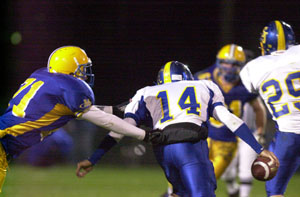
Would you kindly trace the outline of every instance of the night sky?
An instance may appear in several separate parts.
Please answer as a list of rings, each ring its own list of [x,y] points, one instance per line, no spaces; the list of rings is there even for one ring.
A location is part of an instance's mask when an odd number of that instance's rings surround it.
[[[108,1],[86,0],[82,1],[66,0],[59,0],[43,1],[37,0],[25,1],[7,1],[2,8],[3,27],[1,31],[1,45],[5,53],[4,61],[1,65],[2,73],[5,73],[1,80],[4,85],[1,89],[2,95],[1,104],[6,106],[9,99],[17,89],[20,84],[36,69],[47,66],[47,60],[53,50],[64,45],[77,45],[84,49],[92,60],[94,73],[96,77],[94,90],[97,104],[115,105],[127,100],[135,94],[136,90],[148,85],[153,85],[160,67],[169,60],[177,60],[189,65],[192,72],[198,71],[214,63],[217,51],[225,44],[235,43],[253,51],[255,55],[259,55],[259,37],[263,27],[272,20],[279,19],[291,24],[297,37],[300,35],[300,2],[294,1],[264,1],[231,1],[227,0],[219,1],[116,1]],[[11,43],[11,35],[15,32],[21,33],[22,39],[20,43],[15,45]]]

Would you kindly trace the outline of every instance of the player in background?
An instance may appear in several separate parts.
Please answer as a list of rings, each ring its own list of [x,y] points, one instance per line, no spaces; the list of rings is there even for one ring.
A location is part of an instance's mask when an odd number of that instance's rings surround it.
[[[233,113],[240,118],[243,117],[245,104],[249,103],[253,109],[255,114],[256,120],[255,122],[257,130],[256,129],[257,134],[261,136],[263,135],[266,122],[266,112],[264,107],[257,94],[253,94],[248,92],[240,80],[239,73],[246,60],[245,52],[241,46],[234,44],[229,44],[222,47],[217,54],[215,64],[210,67],[195,74],[195,79],[207,79],[212,81],[217,84],[224,96],[225,106]],[[236,137],[227,126],[211,117],[208,122],[209,138],[208,136],[209,153],[209,157],[213,163],[215,170],[216,178],[219,179],[235,156],[238,145]],[[236,191],[229,191],[230,196],[238,195]]]
[[[283,21],[275,20],[264,27],[260,38],[261,56],[249,62],[241,71],[240,76],[246,88],[252,92],[258,92],[264,101],[268,109],[272,115],[272,119],[276,122],[276,129],[275,140],[270,144],[269,149],[274,152],[280,161],[280,165],[276,176],[271,180],[266,182],[266,191],[268,196],[276,197],[280,197],[284,195],[288,183],[290,179],[296,171],[300,164],[300,112],[299,97],[300,99],[300,46],[296,44],[294,33],[292,27]]]
[[[267,156],[278,165],[279,164],[275,155],[267,150],[263,150],[262,146],[257,142],[248,128],[243,121],[229,111],[224,106],[223,96],[217,85],[210,81],[204,80],[194,81],[192,75],[187,66],[177,61],[170,61],[163,66],[158,75],[158,85],[154,86],[148,86],[137,91],[131,102],[127,106],[125,110],[125,120],[135,125],[144,125],[161,130],[163,136],[175,139],[164,144],[153,145],[153,149],[158,162],[164,171],[165,175],[168,180],[174,187],[174,195],[194,197],[210,197],[215,196],[216,183],[213,166],[208,157],[207,132],[205,125],[209,117],[212,116],[223,123],[237,135],[244,140],[259,154]],[[82,177],[86,175],[103,155],[108,150],[117,143],[114,136],[108,135],[100,144],[99,148],[95,152],[89,159],[78,163],[77,176]]]
[[[256,152],[251,149],[244,141],[238,139],[237,153],[223,174],[220,178],[226,182],[227,192],[230,197],[249,197],[251,190],[252,186],[253,178],[251,171],[251,166],[253,162],[257,156]],[[257,125],[256,120],[257,120],[255,111],[254,110],[250,103],[246,103],[243,108],[243,114],[242,119],[251,130],[252,130],[255,137],[261,145],[265,144],[265,139],[263,133],[256,129]],[[246,57],[247,62],[253,59],[253,53],[248,50],[244,50]],[[237,176],[239,179],[239,184],[237,181]],[[265,111],[265,106],[263,110]]]
[[[233,196],[242,197],[249,197],[252,188],[253,178],[251,171],[251,166],[253,162],[257,157],[257,153],[248,145],[242,140],[238,140],[238,148],[237,153],[235,157],[220,178],[226,182],[227,191],[230,197],[235,197]],[[253,109],[250,104],[246,103],[244,107],[244,113],[242,119],[246,124],[254,133],[255,138],[259,140],[260,144],[265,144],[265,140],[263,136],[258,136],[256,130],[255,118],[255,114]],[[239,179],[239,184],[237,181],[237,176]]]
[[[89,84],[93,85],[94,76],[91,71],[92,64],[85,51],[78,47],[74,46],[64,46],[53,51],[49,58],[47,67],[41,68],[31,74],[20,87],[18,91],[13,96],[6,111],[0,118],[0,191],[4,182],[8,165],[10,158],[16,157],[26,149],[40,142],[47,136],[73,119],[78,118],[83,119],[110,130],[142,140],[147,136],[145,131],[132,125],[113,115],[105,113],[93,105],[94,101],[94,94],[92,90],[85,80],[87,80]]]

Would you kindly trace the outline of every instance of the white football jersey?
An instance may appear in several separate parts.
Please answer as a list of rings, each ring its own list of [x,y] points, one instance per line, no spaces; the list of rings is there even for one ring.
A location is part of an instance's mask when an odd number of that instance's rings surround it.
[[[153,127],[153,129],[163,129],[170,124],[186,122],[194,123],[198,125],[202,125],[202,123],[208,120],[209,116],[212,116],[214,107],[220,105],[224,105],[224,98],[218,86],[212,82],[207,80],[201,80],[197,81],[182,81],[153,86],[149,86],[138,90],[136,94],[132,99],[132,100],[127,106],[125,110],[125,117],[130,117],[134,119],[138,125],[143,124]]]
[[[240,76],[245,87],[251,92],[258,92],[264,101],[274,120],[276,121],[280,131],[287,132],[291,132],[300,134],[300,45],[296,45],[284,51],[279,51],[272,53],[272,55],[261,56],[249,62],[240,72]]]

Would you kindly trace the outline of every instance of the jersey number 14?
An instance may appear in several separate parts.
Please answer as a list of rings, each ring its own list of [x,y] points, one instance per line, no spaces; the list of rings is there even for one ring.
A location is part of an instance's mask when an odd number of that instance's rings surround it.
[[[198,110],[202,106],[197,101],[195,93],[195,88],[193,87],[187,87],[183,92],[181,95],[181,97],[179,99],[178,104],[181,110],[186,110],[184,109],[190,108],[187,110],[187,114],[193,114],[200,115],[200,113]],[[162,116],[163,116],[160,120],[161,123],[171,120],[174,118],[172,114],[171,116],[169,105],[169,101],[168,98],[167,91],[160,91],[155,98],[160,99],[162,108]]]

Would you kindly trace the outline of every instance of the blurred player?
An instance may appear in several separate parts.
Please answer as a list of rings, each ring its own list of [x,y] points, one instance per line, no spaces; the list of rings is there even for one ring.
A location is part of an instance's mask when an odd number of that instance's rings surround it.
[[[18,91],[14,94],[5,113],[0,118],[0,190],[1,190],[6,174],[9,159],[17,156],[24,150],[38,143],[57,129],[61,127],[71,120],[77,118],[81,118],[89,121],[97,125],[141,140],[145,138],[145,131],[141,129],[137,128],[115,116],[104,112],[93,106],[94,100],[94,93],[85,80],[88,80],[91,85],[95,76],[91,72],[91,68],[92,64],[85,51],[78,47],[74,46],[64,46],[53,51],[49,58],[47,67],[39,69],[32,73],[20,87]]]
[[[205,123],[211,115],[226,125],[237,135],[247,142],[258,154],[266,155],[278,164],[277,159],[273,153],[262,149],[261,145],[257,142],[244,122],[226,109],[224,106],[223,96],[219,88],[212,82],[207,80],[193,81],[193,77],[187,66],[177,61],[170,61],[163,66],[158,75],[158,85],[139,89],[125,109],[125,120],[135,125],[145,125],[162,130],[162,136],[167,136],[174,139],[164,144],[158,144],[153,146],[154,153],[158,162],[164,171],[165,175],[174,188],[174,194],[179,196],[198,197],[210,197],[215,196],[216,182],[212,162],[208,159],[207,132]],[[109,136],[102,141],[98,149],[89,160],[85,160],[78,163],[77,176],[82,177],[88,173],[96,162],[102,157],[104,152],[111,148],[116,142],[113,136]]]
[[[260,40],[261,52],[261,56],[247,63],[240,73],[241,78],[246,88],[252,92],[258,92],[264,101],[273,118],[276,123],[277,130],[275,135],[275,139],[269,147],[272,152],[273,150],[281,163],[276,176],[271,180],[266,182],[266,189],[268,196],[283,196],[289,181],[292,176],[296,171],[300,164],[300,107],[299,103],[300,93],[300,46],[296,44],[293,30],[291,26],[282,21],[275,20],[271,22],[263,29]]]
[[[221,177],[226,182],[227,190],[229,196],[249,197],[251,190],[253,181],[253,177],[251,171],[251,166],[253,162],[257,156],[256,152],[248,145],[242,140],[238,140],[238,148],[236,157],[234,158]],[[254,136],[258,139],[261,144],[264,144],[264,136],[258,136],[256,131],[255,116],[253,109],[250,104],[246,103],[244,109],[243,120],[249,128],[253,131]],[[237,176],[239,179],[239,184],[237,181]]]
[[[263,134],[266,121],[266,114],[265,109],[257,94],[249,93],[240,81],[239,73],[241,68],[246,61],[246,56],[242,47],[234,44],[228,44],[221,48],[217,55],[216,63],[208,68],[195,74],[195,79],[206,79],[211,80],[218,85],[223,95],[224,95],[225,105],[230,111],[240,118],[242,117],[244,112],[243,109],[245,104],[249,103],[254,110],[256,117],[256,126],[258,134]],[[219,179],[234,157],[238,146],[236,136],[232,133],[228,127],[211,117],[208,122],[209,136],[208,140],[209,150],[209,157],[214,164],[216,178]]]

